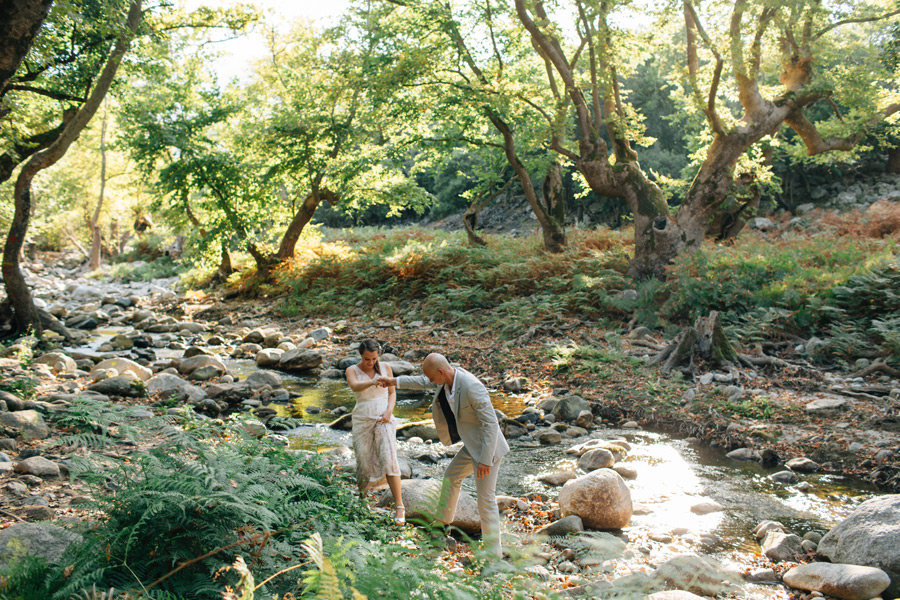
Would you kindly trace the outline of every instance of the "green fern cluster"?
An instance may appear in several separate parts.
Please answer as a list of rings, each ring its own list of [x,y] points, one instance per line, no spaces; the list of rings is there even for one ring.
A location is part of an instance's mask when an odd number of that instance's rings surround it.
[[[218,599],[228,579],[214,580],[215,573],[232,562],[237,554],[252,557],[247,563],[262,579],[304,559],[302,544],[314,531],[330,536],[377,537],[384,527],[375,523],[368,511],[352,493],[352,486],[315,457],[295,458],[274,440],[249,437],[236,421],[200,420],[187,416],[172,424],[152,419],[135,424],[145,436],[156,436],[163,442],[148,452],[134,454],[126,462],[93,455],[73,463],[72,475],[90,482],[106,519],[83,532],[85,542],[62,562],[69,567],[66,578],[48,568],[39,588],[44,598],[68,599],[90,589],[113,589],[154,598]],[[84,401],[66,421],[74,429],[89,413],[98,419],[100,432],[111,429],[115,408]],[[297,593],[300,585],[299,576],[278,578],[264,588],[265,593]],[[24,590],[11,586],[11,598],[26,598]],[[106,439],[99,433],[87,432],[80,435]]]

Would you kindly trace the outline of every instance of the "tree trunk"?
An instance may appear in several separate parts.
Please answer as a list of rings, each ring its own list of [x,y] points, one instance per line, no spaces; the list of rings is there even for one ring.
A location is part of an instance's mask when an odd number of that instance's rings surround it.
[[[37,34],[49,11],[53,0],[0,0],[0,98],[2,98],[6,87],[30,49]]]
[[[667,374],[680,367],[684,367],[688,372],[694,368],[694,356],[717,367],[727,363],[738,363],[738,354],[725,334],[718,311],[711,311],[707,317],[698,317],[693,326],[685,328],[671,344],[650,360],[648,364],[664,363],[660,371]]]
[[[543,242],[544,248],[551,252],[561,252],[567,245],[567,239],[565,227],[566,208],[561,168],[558,162],[554,161],[545,176],[542,187],[543,203],[543,208],[546,214],[546,224],[542,223]]]
[[[477,227],[478,217],[478,213],[498,196],[506,191],[510,186],[513,180],[511,177],[497,192],[489,193],[492,188],[490,188],[481,194],[481,196],[475,199],[465,212],[463,216],[463,222],[467,235],[469,246],[486,246],[488,243],[474,232]]]
[[[13,324],[15,331],[22,332],[33,329],[34,335],[41,336],[43,332],[42,324],[33,302],[33,297],[25,282],[19,264],[19,253],[22,248],[28,227],[32,200],[31,184],[35,176],[42,170],[56,163],[66,152],[95,114],[109,89],[122,58],[129,47],[142,15],[141,0],[133,0],[130,6],[124,30],[116,42],[91,94],[68,123],[59,138],[46,149],[32,156],[20,171],[14,190],[15,212],[3,252],[2,271],[8,296],[15,313]]]
[[[886,173],[896,174],[900,174],[900,146],[896,146],[889,149],[887,153],[888,155],[888,160],[886,168]]]
[[[90,258],[90,270],[95,271],[100,268],[102,252],[101,253],[102,238],[100,228],[98,223],[104,199],[106,179],[106,165],[107,161],[105,143],[105,139],[108,117],[108,113],[105,111],[102,123],[101,130],[100,144],[101,164],[100,187],[99,195],[96,207],[90,222],[90,227],[92,238],[92,244]]]
[[[329,190],[319,190],[314,186],[313,190],[309,193],[292,220],[281,241],[277,255],[277,261],[282,262],[292,259],[296,249],[296,245],[304,228],[312,218],[318,206],[323,199],[333,206],[339,199],[337,195]]]
[[[221,259],[217,271],[217,275],[222,281],[226,281],[227,279],[234,271],[231,256],[227,243],[224,239],[221,244]]]

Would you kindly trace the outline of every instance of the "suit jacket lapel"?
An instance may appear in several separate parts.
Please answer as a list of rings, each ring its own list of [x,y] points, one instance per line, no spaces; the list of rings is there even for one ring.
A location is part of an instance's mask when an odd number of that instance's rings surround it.
[[[453,401],[453,407],[454,413],[459,419],[459,408],[461,392],[462,383],[462,379],[460,377],[460,371],[457,367],[455,374],[455,388],[452,401]]]

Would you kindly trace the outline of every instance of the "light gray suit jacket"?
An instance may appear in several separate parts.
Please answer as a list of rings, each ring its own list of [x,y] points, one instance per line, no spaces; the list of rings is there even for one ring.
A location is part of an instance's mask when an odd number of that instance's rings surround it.
[[[459,435],[466,449],[476,462],[491,466],[509,451],[509,447],[500,429],[497,417],[492,405],[488,391],[479,379],[462,368],[455,367],[455,392],[448,402],[455,416]],[[441,442],[446,446],[451,445],[449,427],[439,404],[438,395],[441,387],[433,385],[426,376],[399,376],[397,380],[397,387],[403,389],[436,389],[432,409],[434,422]]]

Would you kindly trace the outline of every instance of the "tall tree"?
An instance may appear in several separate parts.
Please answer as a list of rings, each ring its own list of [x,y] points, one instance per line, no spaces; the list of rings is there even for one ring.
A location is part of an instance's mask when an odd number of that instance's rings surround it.
[[[35,335],[41,336],[43,331],[42,323],[33,302],[33,298],[19,266],[19,256],[28,228],[31,211],[31,183],[36,174],[57,162],[65,153],[94,115],[110,87],[123,57],[127,51],[136,32],[142,16],[141,0],[132,0],[124,22],[116,35],[105,64],[88,96],[68,122],[56,140],[45,149],[32,156],[19,172],[15,187],[15,212],[3,251],[2,270],[7,295],[13,311],[13,326],[16,331],[33,330]]]
[[[271,60],[260,65],[248,95],[253,110],[260,106],[266,107],[263,120],[248,119],[244,139],[253,142],[245,149],[267,163],[266,184],[283,192],[292,213],[274,259],[280,262],[292,259],[301,234],[323,200],[345,212],[358,212],[376,203],[389,206],[391,215],[409,209],[421,212],[431,199],[406,171],[407,147],[403,142],[410,119],[407,103],[397,94],[398,82],[406,78],[404,57],[395,53],[384,30],[389,28],[390,13],[379,6],[366,5],[352,11],[336,26],[323,31],[307,23],[296,23],[289,37],[271,36]]]
[[[0,97],[30,49],[39,30],[49,12],[53,0],[0,0]]]

